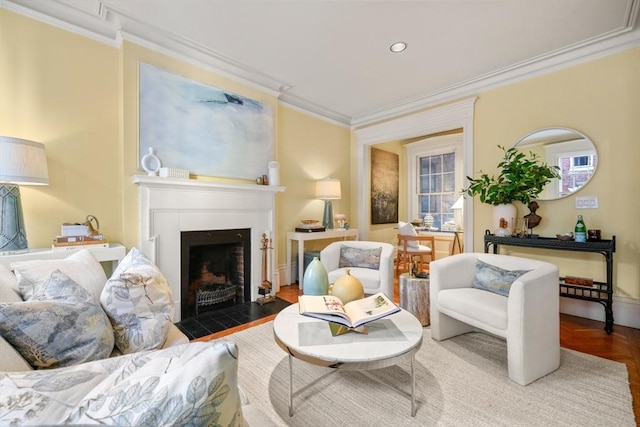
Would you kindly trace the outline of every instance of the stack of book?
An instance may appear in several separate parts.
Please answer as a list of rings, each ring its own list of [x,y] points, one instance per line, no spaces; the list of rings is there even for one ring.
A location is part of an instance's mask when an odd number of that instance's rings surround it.
[[[52,246],[52,250],[59,251],[72,250],[91,247],[96,248],[103,247],[108,248],[109,244],[103,234],[88,235],[88,227],[84,225],[74,224],[63,224],[61,228],[61,235],[56,237],[53,241]]]

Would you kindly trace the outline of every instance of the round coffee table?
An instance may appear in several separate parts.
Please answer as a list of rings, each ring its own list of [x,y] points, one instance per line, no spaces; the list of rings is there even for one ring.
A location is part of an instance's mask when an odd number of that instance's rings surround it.
[[[298,304],[294,304],[279,312],[274,321],[274,336],[276,343],[289,355],[289,415],[293,416],[293,374],[292,357],[312,364],[337,369],[365,370],[376,369],[396,365],[406,360],[411,361],[411,415],[415,417],[415,377],[414,372],[415,354],[422,345],[423,327],[414,315],[404,310],[367,324],[368,334],[349,332],[342,335],[332,336],[328,322],[299,314]]]

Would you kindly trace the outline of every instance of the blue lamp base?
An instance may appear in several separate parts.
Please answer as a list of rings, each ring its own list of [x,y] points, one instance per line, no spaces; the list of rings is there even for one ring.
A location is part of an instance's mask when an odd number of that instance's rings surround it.
[[[0,217],[0,253],[5,252],[19,252],[28,250],[28,245],[24,223],[22,207],[19,186],[15,185],[0,185],[0,206],[1,210]]]
[[[323,219],[323,227],[326,229],[333,229],[333,213],[332,204],[331,200],[325,200],[325,203]]]

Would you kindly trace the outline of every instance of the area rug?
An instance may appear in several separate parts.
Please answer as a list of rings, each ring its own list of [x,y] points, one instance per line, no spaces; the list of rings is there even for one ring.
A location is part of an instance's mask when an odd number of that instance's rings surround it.
[[[562,348],[560,369],[525,387],[513,383],[507,378],[506,342],[482,333],[472,333],[439,342],[430,339],[430,329],[425,328],[423,344],[416,356],[416,390],[417,412],[415,417],[410,417],[410,362],[388,368],[364,372],[322,368],[294,359],[294,416],[288,416],[288,381],[289,375],[287,355],[273,340],[273,321],[224,337],[236,342],[240,350],[239,367],[239,382],[251,403],[258,406],[279,424],[287,426],[502,426],[635,426],[627,368],[623,364]]]

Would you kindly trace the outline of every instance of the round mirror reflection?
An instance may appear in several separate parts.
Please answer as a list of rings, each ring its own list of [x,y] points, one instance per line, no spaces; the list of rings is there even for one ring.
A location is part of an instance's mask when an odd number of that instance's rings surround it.
[[[572,129],[555,127],[557,128],[547,128],[535,131],[523,137],[513,145],[521,151],[527,153],[532,152],[536,154],[550,166],[557,165],[560,169],[561,180],[555,179],[547,185],[537,200],[555,200],[571,195],[584,186],[594,175],[597,165],[597,154],[595,146],[589,138],[580,132]]]

